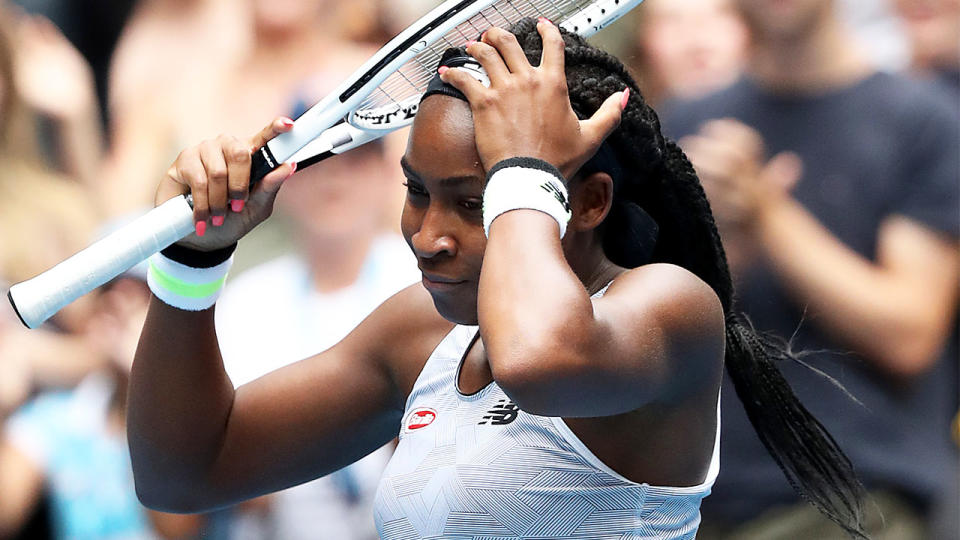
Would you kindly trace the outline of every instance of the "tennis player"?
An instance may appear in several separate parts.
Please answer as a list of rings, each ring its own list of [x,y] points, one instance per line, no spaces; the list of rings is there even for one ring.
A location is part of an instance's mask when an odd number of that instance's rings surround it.
[[[214,329],[213,307],[237,240],[269,215],[274,197],[295,166],[283,164],[247,194],[251,150],[290,128],[291,121],[278,119],[249,141],[223,136],[183,151],[159,185],[157,201],[192,192],[198,233],[151,259],[150,283],[154,294],[134,365],[129,407],[129,436],[138,491],[145,505],[168,511],[195,512],[285,488],[334,471],[399,436],[400,442],[377,491],[375,519],[382,538],[693,538],[699,524],[699,508],[719,470],[718,394],[724,360],[760,436],[799,492],[853,535],[860,534],[858,486],[848,461],[819,424],[800,406],[772,362],[787,356],[768,339],[756,335],[733,314],[730,275],[708,205],[693,170],[678,146],[662,137],[656,115],[644,102],[633,80],[617,60],[543,19],[522,21],[510,31],[492,28],[463,52],[448,51],[421,104],[402,163],[408,188],[401,230],[419,262],[423,281],[390,298],[335,347],[234,390],[224,371]]]

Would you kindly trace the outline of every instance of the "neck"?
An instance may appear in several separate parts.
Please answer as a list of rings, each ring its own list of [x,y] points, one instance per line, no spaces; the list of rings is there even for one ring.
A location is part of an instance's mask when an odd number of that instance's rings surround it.
[[[567,259],[570,263],[572,269],[586,288],[589,294],[592,295],[601,290],[617,276],[627,270],[610,261],[603,252],[601,243],[594,240],[594,235],[590,233],[590,238],[585,241],[583,246],[572,247],[580,242],[575,241],[570,244],[572,248],[588,255],[572,257],[567,252]]]
[[[314,290],[321,292],[332,292],[349,286],[356,282],[365,263],[375,236],[373,231],[364,234],[345,237],[324,237],[316,233],[308,239],[305,246],[310,272],[311,282]]]
[[[872,73],[873,69],[835,17],[830,17],[804,35],[787,37],[764,35],[756,32],[752,51],[747,70],[760,85],[775,92],[796,93],[812,93],[830,90],[850,85]]]

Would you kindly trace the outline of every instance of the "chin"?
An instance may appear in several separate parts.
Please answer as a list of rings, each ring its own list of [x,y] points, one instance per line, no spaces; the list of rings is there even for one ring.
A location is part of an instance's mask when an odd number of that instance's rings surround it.
[[[431,293],[435,307],[440,315],[445,319],[455,324],[472,326],[478,324],[477,307],[475,302],[468,302]]]

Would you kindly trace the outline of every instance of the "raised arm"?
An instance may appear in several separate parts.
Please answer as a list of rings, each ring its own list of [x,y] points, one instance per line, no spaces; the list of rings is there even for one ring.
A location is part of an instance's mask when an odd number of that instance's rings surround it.
[[[512,182],[522,192],[523,174],[536,178],[532,189],[539,190],[539,182],[568,184],[572,214],[562,243],[557,218],[526,206],[500,214],[490,224],[480,281],[478,304],[480,329],[493,377],[519,406],[530,413],[553,416],[607,416],[634,410],[651,401],[681,396],[719,380],[723,351],[723,320],[721,304],[709,286],[691,273],[673,265],[655,265],[626,272],[619,277],[602,299],[591,301],[589,288],[598,289],[623,271],[605,258],[597,231],[612,204],[612,179],[603,172],[567,183],[617,125],[630,93],[613,93],[588,120],[579,120],[570,105],[564,71],[564,43],[556,27],[544,19],[537,25],[544,43],[540,66],[531,66],[512,33],[497,29],[487,31],[481,42],[469,45],[468,52],[482,63],[491,81],[488,89],[455,68],[443,72],[442,77],[462,91],[471,103],[479,157],[488,172],[484,221],[500,197],[511,197]]]
[[[413,369],[398,372],[399,359],[426,359],[428,340],[413,340],[426,311],[415,291],[405,291],[385,303],[339,344],[323,353],[270,374],[235,391],[224,370],[215,331],[213,306],[196,312],[171,306],[156,297],[152,298],[131,375],[128,417],[128,434],[138,495],[147,506],[165,511],[198,512],[300,483],[340,468],[388,442],[395,434]],[[292,172],[289,165],[281,166],[247,194],[246,187],[251,151],[290,125],[279,119],[253,139],[243,143],[226,137],[183,152],[158,190],[158,202],[189,190],[194,196],[198,232],[183,243],[195,251],[223,250],[268,215],[282,178]],[[227,198],[246,201],[246,205],[233,204],[227,216]]]

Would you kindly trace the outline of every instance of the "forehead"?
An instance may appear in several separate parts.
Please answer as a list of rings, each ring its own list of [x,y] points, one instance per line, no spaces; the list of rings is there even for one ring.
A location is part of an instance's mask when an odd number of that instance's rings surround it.
[[[469,105],[462,100],[443,95],[433,95],[423,101],[412,126],[404,159],[408,166],[420,176],[426,179],[439,179],[457,176],[485,176],[476,148],[473,123]]]

